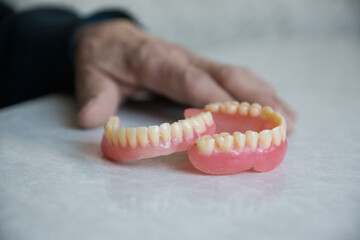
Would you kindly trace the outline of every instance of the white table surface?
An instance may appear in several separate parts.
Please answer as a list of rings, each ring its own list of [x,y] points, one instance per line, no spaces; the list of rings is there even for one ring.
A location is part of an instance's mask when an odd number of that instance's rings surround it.
[[[288,138],[289,144],[288,152],[282,165],[269,173],[244,173],[227,176],[209,176],[201,174],[193,168],[183,152],[126,165],[118,165],[105,160],[100,151],[99,145],[102,134],[102,128],[86,131],[75,128],[75,107],[72,99],[62,95],[52,95],[0,110],[0,240],[67,239],[297,239],[360,239],[360,233],[360,126],[359,122],[360,86],[360,47],[358,39],[337,39],[329,41],[312,41],[258,42],[228,46],[203,52],[207,56],[234,63],[248,65],[274,84],[281,96],[296,108],[299,117],[294,134]],[[174,121],[182,116],[182,108],[167,104],[134,103],[122,109],[119,114],[124,125],[131,126],[158,124],[164,121]]]

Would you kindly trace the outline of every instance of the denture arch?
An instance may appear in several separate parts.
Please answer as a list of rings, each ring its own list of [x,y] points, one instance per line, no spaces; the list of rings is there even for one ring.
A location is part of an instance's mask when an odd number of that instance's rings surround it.
[[[171,124],[167,123],[147,127],[127,128],[121,127],[119,118],[114,116],[109,118],[104,128],[104,134],[101,145],[102,151],[105,157],[111,160],[119,162],[128,162],[146,158],[150,158],[163,155],[167,155],[179,151],[184,151],[190,146],[194,144],[196,140],[203,135],[214,134],[215,130],[215,123],[214,123],[211,112],[199,112],[199,113],[183,120],[180,120]]]
[[[287,150],[286,131],[286,123],[284,117],[279,113],[267,106],[263,107],[256,103],[251,105],[245,101],[241,103],[234,101],[233,102],[213,103],[206,105],[204,109],[189,109],[185,112],[185,116],[189,117],[202,111],[210,111],[217,126],[217,133],[213,135],[205,135],[197,139],[195,144],[188,149],[188,156],[194,167],[203,172],[216,175],[231,174],[252,169],[256,171],[263,172],[270,171],[279,165],[283,159]]]

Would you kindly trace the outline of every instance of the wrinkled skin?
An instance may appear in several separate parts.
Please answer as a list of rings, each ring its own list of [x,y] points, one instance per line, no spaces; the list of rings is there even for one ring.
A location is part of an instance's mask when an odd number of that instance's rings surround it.
[[[80,108],[78,115],[78,123],[80,127],[85,128],[96,127],[105,123],[108,117],[114,114],[121,103],[128,97],[140,90],[150,90],[176,101],[196,107],[201,107],[210,102],[235,100],[240,101],[257,102],[264,106],[268,105],[281,112],[287,120],[288,133],[292,131],[296,116],[294,111],[278,97],[273,87],[248,69],[219,63],[199,56],[180,46],[165,41],[155,37],[127,20],[121,20],[117,19],[88,25],[81,29],[77,37],[77,42],[75,64],[76,94]]]

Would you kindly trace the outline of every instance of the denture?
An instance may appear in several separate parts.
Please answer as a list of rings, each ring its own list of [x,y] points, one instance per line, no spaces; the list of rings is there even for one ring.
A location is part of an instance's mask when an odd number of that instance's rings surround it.
[[[241,103],[237,102],[227,102],[223,103],[212,103],[208,105],[203,109],[189,109],[185,111],[185,116],[188,117],[203,111],[211,111],[216,125],[216,134],[212,135],[205,135],[197,139],[195,144],[189,147],[187,152],[190,160],[194,167],[203,172],[216,175],[232,174],[252,169],[259,172],[267,172],[277,167],[282,161],[286,153],[287,148],[286,133],[286,123],[283,116],[269,107],[262,107],[256,103],[251,105],[246,102]]]
[[[199,113],[190,117],[171,124],[167,123],[164,123],[159,126],[155,126],[131,128],[121,128],[119,117],[110,117],[110,118],[105,125],[105,131],[101,145],[104,156],[111,160],[119,162],[128,162],[146,158],[150,158],[158,156],[172,154],[170,153],[187,150],[188,146],[193,145],[198,138],[204,135],[214,135],[216,126],[213,120],[212,114],[209,112],[199,112]]]
[[[256,103],[250,105],[248,102],[233,102],[213,103],[206,105],[204,109],[187,109],[184,114],[186,119],[171,124],[165,123],[158,126],[131,128],[121,128],[118,117],[111,117],[105,125],[105,131],[102,141],[102,152],[106,158],[119,162],[127,162],[169,154],[174,152],[187,150],[188,157],[195,168],[205,173],[216,175],[232,174],[248,170],[263,172],[269,171],[275,168],[282,162],[287,150],[286,129],[286,123],[284,117],[270,107],[263,107]]]

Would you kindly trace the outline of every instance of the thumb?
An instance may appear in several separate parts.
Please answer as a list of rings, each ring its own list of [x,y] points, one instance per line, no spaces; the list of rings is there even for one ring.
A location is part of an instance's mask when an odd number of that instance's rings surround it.
[[[95,69],[85,69],[79,72],[76,81],[76,93],[78,101],[80,108],[77,119],[78,125],[82,128],[93,128],[101,125],[105,123],[108,118],[115,113],[120,102],[120,91],[119,87],[116,82],[101,72]]]

